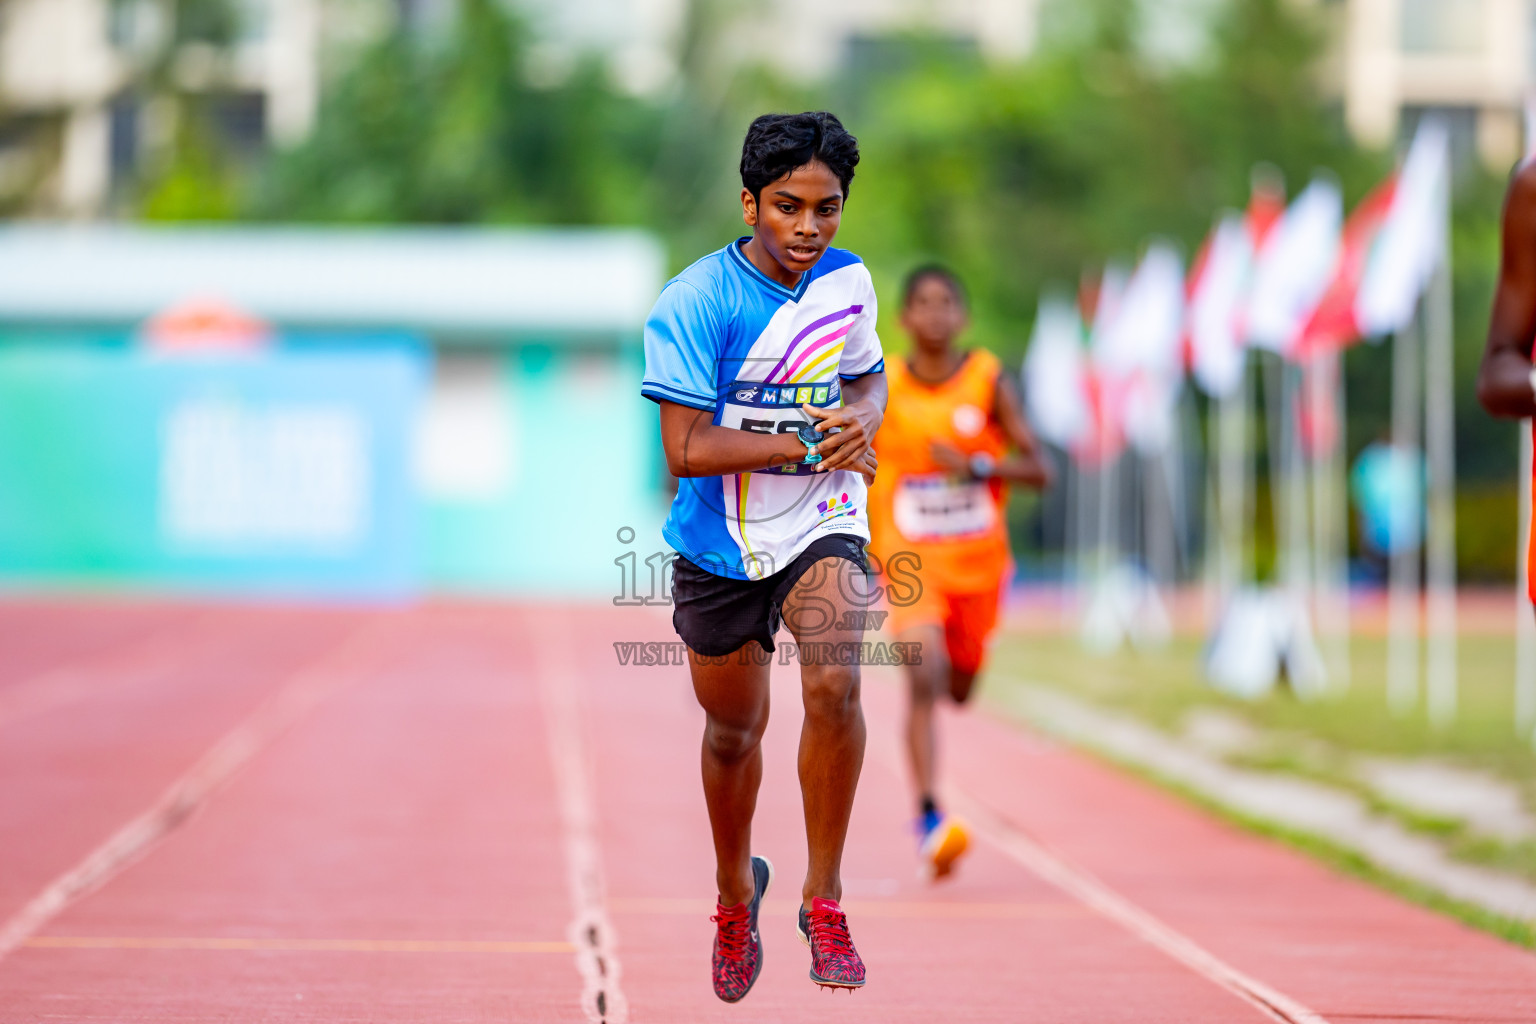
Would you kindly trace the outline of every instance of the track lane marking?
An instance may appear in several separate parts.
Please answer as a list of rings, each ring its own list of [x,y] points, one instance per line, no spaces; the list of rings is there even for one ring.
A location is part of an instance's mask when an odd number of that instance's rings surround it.
[[[544,720],[562,826],[569,885],[574,914],[568,932],[576,951],[576,968],[582,981],[581,1008],[590,1024],[625,1024],[628,1020],[628,1004],[620,985],[621,969],[615,950],[615,933],[606,910],[606,890],[595,802],[589,770],[590,760],[584,738],[578,676],[565,657],[577,641],[564,613],[551,616],[540,616],[533,631],[539,642],[532,643]]]
[[[973,831],[1015,862],[1100,915],[1122,927],[1177,962],[1241,1000],[1271,1020],[1286,1024],[1329,1024],[1328,1020],[1304,1005],[1240,971],[1118,893],[1084,869],[1051,852],[980,799],[974,798],[962,787],[952,784],[945,787],[950,807],[973,827]],[[894,740],[894,730],[886,730],[866,746],[887,769],[905,781],[907,777]]]
[[[575,952],[575,947],[569,941],[496,941],[266,938],[246,937],[144,937],[122,936],[50,936],[33,936],[22,943],[22,948],[64,950],[180,950],[310,952],[444,953],[538,954]]]
[[[392,617],[355,627],[321,657],[295,672],[288,682],[212,746],[147,809],[130,820],[75,865],[48,884],[25,905],[0,924],[0,962],[76,900],[104,884],[181,825],[264,748],[328,696],[357,677],[368,645],[394,621]]]
[[[983,802],[952,786],[949,793],[951,806],[994,846],[1042,879],[1073,896],[1093,910],[1131,932],[1143,941],[1282,1024],[1329,1024],[1325,1018],[1299,1002],[1240,971],[1123,896],[1088,872],[1045,848]]]

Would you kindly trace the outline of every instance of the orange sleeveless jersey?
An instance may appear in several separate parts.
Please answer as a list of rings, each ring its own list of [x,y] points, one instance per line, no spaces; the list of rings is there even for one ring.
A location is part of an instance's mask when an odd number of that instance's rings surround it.
[[[991,352],[975,348],[946,382],[932,386],[914,378],[903,359],[888,360],[886,370],[889,395],[885,417],[874,444],[879,460],[877,479],[869,491],[870,549],[883,564],[898,552],[913,552],[921,558],[921,583],[951,593],[996,591],[1009,568],[1009,549],[1004,513],[1007,490],[1001,480],[978,481],[949,474],[931,456],[930,443],[943,440],[966,455],[985,452],[1000,460],[1008,451],[1008,441],[993,414],[1000,362]]]

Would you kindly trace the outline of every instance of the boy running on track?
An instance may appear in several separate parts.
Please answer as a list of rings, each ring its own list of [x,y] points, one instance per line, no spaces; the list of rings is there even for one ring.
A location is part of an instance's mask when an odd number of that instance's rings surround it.
[[[858,256],[831,247],[858,159],[857,142],[831,113],[759,116],[747,130],[741,161],[743,216],[752,233],[699,260],[666,285],[646,323],[644,395],[658,402],[667,467],[681,481],[663,533],[674,550],[673,624],[687,647],[694,691],[707,716],[702,748],[703,781],[716,854],[718,898],[713,963],[714,992],[728,1003],[740,1000],[757,980],[763,955],[756,921],[773,873],[767,858],[751,855],[751,825],[762,769],[761,740],[769,712],[769,664],[780,622],[787,625],[799,648],[804,714],[798,760],[809,851],[797,931],[812,950],[811,979],[826,987],[860,988],[866,977],[841,907],[840,862],[865,747],[857,661],[845,656],[862,642],[866,586],[866,485],[877,465],[870,444],[882,422],[886,389],[872,280]]]
[[[1478,381],[1478,398],[1486,410],[1496,416],[1513,418],[1536,418],[1536,370],[1532,361],[1533,339],[1536,335],[1536,160],[1528,159],[1516,170],[1508,189],[1503,216],[1501,265],[1483,360]],[[1536,603],[1536,520],[1534,520],[1527,554],[1530,598]]]
[[[959,278],[940,266],[924,266],[910,274],[904,287],[901,323],[914,342],[911,354],[888,367],[889,407],[880,438],[884,470],[870,493],[872,541],[870,548],[885,570],[890,627],[900,642],[921,644],[921,663],[907,665],[909,700],[906,741],[918,800],[921,863],[931,879],[947,875],[970,841],[961,823],[942,813],[935,799],[935,702],[945,696],[962,705],[969,698],[997,620],[1000,598],[1011,569],[1004,508],[1007,481],[1042,488],[1050,474],[1026,421],[1016,387],[995,356],[982,349],[959,350],[954,343],[967,326],[966,300]]]

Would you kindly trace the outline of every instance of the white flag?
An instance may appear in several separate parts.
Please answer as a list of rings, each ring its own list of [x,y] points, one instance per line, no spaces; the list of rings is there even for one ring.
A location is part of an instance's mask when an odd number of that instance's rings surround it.
[[[1253,262],[1253,247],[1245,217],[1237,213],[1228,213],[1219,220],[1208,239],[1198,264],[1192,274],[1187,315],[1192,373],[1202,389],[1211,396],[1220,398],[1231,394],[1242,380],[1245,355],[1238,328]]]
[[[1365,268],[1355,306],[1356,321],[1365,337],[1397,332],[1411,320],[1417,301],[1445,252],[1450,169],[1447,131],[1439,120],[1427,117],[1420,125],[1403,165],[1390,209]]]
[[[1046,441],[1063,448],[1070,447],[1084,436],[1092,426],[1085,376],[1082,323],[1075,304],[1057,295],[1047,295],[1041,300],[1033,333],[1023,367],[1024,397],[1034,426]]]
[[[1178,253],[1167,243],[1152,244],[1126,286],[1123,297],[1098,341],[1094,359],[1106,383],[1105,400],[1110,403],[1109,414],[1116,419],[1128,440],[1143,453],[1161,451],[1171,439],[1174,413],[1182,379],[1181,348],[1185,299],[1183,269]]]
[[[1336,182],[1317,178],[1296,198],[1263,243],[1257,255],[1246,310],[1246,333],[1249,344],[1287,355],[1294,350],[1305,327],[1332,280],[1339,255],[1343,212],[1342,198]]]
[[[1127,284],[1123,295],[1104,330],[1097,340],[1096,359],[1105,370],[1117,374],[1126,374],[1138,369],[1161,373],[1178,362],[1184,307],[1184,288],[1182,263],[1176,251],[1167,243],[1154,243],[1149,248]]]
[[[1092,322],[1089,326],[1089,350],[1097,364],[1100,357],[1126,289],[1128,275],[1122,265],[1110,264],[1105,269],[1099,282]]]

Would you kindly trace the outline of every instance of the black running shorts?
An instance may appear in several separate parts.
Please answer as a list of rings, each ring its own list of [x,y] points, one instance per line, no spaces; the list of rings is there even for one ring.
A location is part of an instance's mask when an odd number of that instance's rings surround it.
[[[782,622],[782,604],[795,585],[816,562],[831,557],[848,559],[867,575],[868,567],[861,538],[830,534],[816,539],[784,569],[760,580],[740,580],[711,573],[681,556],[675,558],[672,594],[674,605],[673,622],[676,632],[690,649],[703,656],[717,657],[731,654],[754,639],[767,651],[775,650],[774,637]]]

